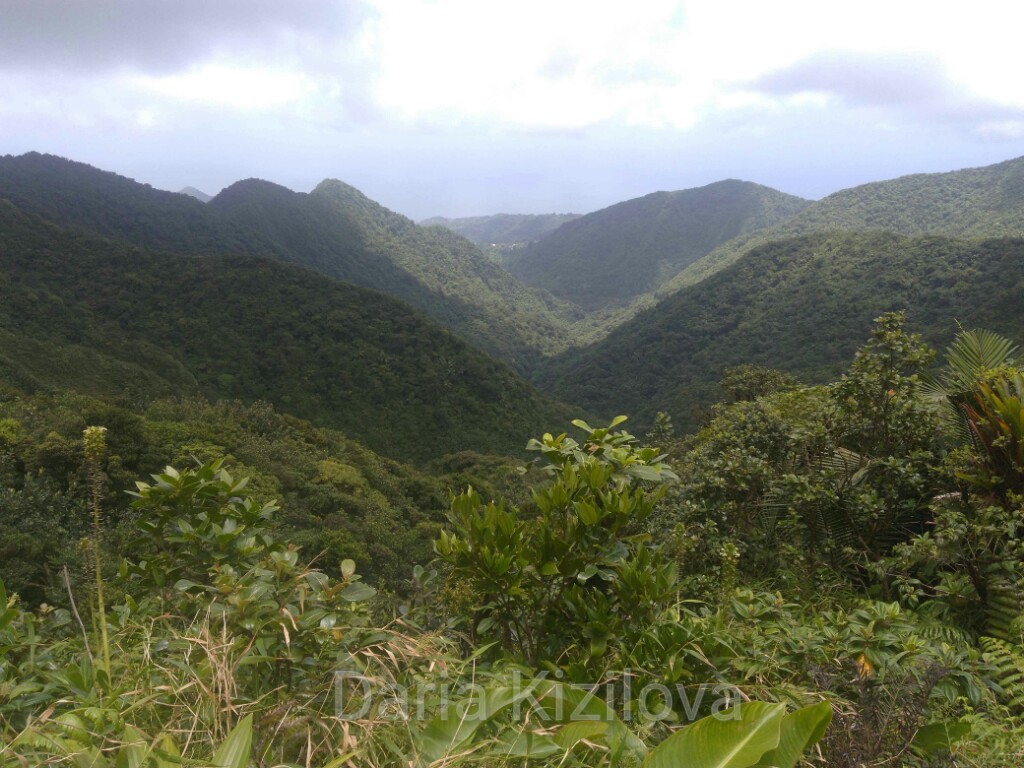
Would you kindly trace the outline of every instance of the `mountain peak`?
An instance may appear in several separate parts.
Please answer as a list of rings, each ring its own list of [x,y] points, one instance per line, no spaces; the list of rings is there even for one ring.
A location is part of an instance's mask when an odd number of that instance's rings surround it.
[[[252,201],[273,201],[278,202],[289,200],[298,194],[284,186],[258,178],[249,178],[232,183],[209,201],[215,206],[233,206]]]
[[[357,188],[338,179],[328,178],[320,182],[311,193],[340,201],[357,201],[361,203],[374,202]]]
[[[209,202],[212,198],[212,196],[192,186],[187,186],[178,191],[178,194],[186,195],[205,203]]]

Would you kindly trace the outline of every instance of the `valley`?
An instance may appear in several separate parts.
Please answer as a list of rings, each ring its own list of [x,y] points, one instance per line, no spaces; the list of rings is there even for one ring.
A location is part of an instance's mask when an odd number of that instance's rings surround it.
[[[263,179],[241,179],[204,201],[193,187],[170,193],[70,159],[34,153],[0,156],[0,729],[0,764],[174,765],[180,755],[236,768],[252,765],[452,765],[457,764],[798,766],[1004,766],[1022,757],[1024,406],[1024,158],[950,173],[907,176],[839,191],[813,201],[738,179],[637,197],[585,214],[510,214],[413,222],[340,180],[326,179],[304,194]],[[560,696],[587,710],[578,692],[596,682],[609,694],[590,722],[549,719]],[[463,706],[478,683],[487,703],[481,714],[455,720],[434,697],[440,668]],[[428,702],[421,719],[384,717],[380,692],[401,689]],[[668,694],[661,708],[633,722],[631,684]],[[374,684],[359,688],[337,675],[341,658]],[[529,693],[541,708],[524,719],[511,706]],[[714,685],[719,698],[690,705],[690,693]],[[743,763],[727,757],[757,739]],[[179,737],[202,720],[195,743]]]

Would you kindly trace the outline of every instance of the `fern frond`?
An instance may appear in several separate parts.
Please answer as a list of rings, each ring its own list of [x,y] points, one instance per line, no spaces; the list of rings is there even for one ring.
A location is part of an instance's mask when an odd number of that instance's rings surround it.
[[[981,637],[980,643],[983,650],[982,659],[993,668],[993,676],[997,691],[1004,703],[1016,714],[1024,713],[1024,649],[994,637]]]

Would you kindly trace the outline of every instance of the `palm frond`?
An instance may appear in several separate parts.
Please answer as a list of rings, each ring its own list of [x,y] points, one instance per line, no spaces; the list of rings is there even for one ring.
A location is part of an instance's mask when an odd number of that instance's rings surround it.
[[[947,350],[946,357],[947,368],[943,375],[943,382],[948,393],[967,391],[989,371],[1012,364],[1018,355],[1019,347],[1010,340],[989,330],[977,329],[970,331],[961,331]]]

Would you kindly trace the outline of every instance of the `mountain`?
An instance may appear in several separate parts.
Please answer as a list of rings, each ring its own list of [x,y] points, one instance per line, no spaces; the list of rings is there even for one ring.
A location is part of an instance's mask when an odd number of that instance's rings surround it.
[[[483,248],[491,247],[505,250],[532,242],[548,234],[564,224],[580,217],[580,214],[499,214],[487,216],[456,218],[433,217],[419,222],[420,226],[440,226],[460,234]]]
[[[64,228],[99,234],[149,248],[193,255],[230,252],[258,254],[262,245],[248,233],[235,231],[219,220],[207,206],[190,196],[156,189],[148,185],[80,163],[49,155],[29,153],[22,156],[0,156],[0,197],[9,200],[23,210],[40,216]]]
[[[312,194],[297,193],[266,181],[250,180],[234,183],[206,204],[185,195],[161,191],[120,176],[57,157],[34,153],[0,158],[0,196],[62,227],[118,238],[138,246],[188,255],[235,254],[266,257],[290,262],[408,301],[478,347],[524,371],[541,355],[567,347],[570,310],[543,291],[524,286],[465,239],[442,229],[418,227],[410,220],[384,208],[342,182],[325,180]]]
[[[727,180],[699,188],[670,192],[657,192],[605,208],[569,222],[509,258],[508,271],[529,285],[539,286],[590,311],[624,306],[640,295],[652,292],[682,269],[740,234],[769,227],[797,213],[808,203],[802,199],[750,182]]]
[[[524,370],[543,352],[553,352],[564,348],[569,341],[561,315],[568,313],[552,297],[520,283],[466,239],[440,228],[424,228],[376,203],[351,186],[335,180],[324,181],[308,194],[296,193],[274,184],[253,179],[235,183],[208,204],[224,223],[257,236],[279,257],[337,278],[376,289],[408,301],[491,354]]]
[[[204,203],[209,202],[213,197],[191,186],[186,186],[186,187],[178,191],[178,194],[183,194],[194,198]]]
[[[150,251],[89,234],[63,230],[0,199],[0,375],[23,390],[67,389],[141,404],[156,396],[203,394],[209,397],[269,401],[281,410],[323,426],[341,429],[381,454],[418,460],[466,449],[505,453],[520,450],[530,435],[566,421],[568,409],[544,397],[516,375],[400,301],[275,260],[236,255],[192,257]]]
[[[936,345],[951,339],[959,322],[966,327],[985,327],[1017,339],[1024,335],[1024,239],[974,241],[935,236],[910,237],[886,232],[851,233],[831,232],[775,241],[757,247],[701,282],[685,288],[619,327],[600,343],[553,358],[537,380],[543,388],[606,417],[623,412],[637,416],[640,424],[649,424],[658,410],[665,410],[684,428],[694,426],[702,408],[719,397],[716,385],[725,367],[741,363],[755,363],[791,371],[807,382],[821,381],[837,373],[867,336],[874,318],[887,311],[907,309],[908,325]]]
[[[1024,236],[1024,161],[1023,157],[988,166],[941,173],[911,175],[842,190],[810,204],[794,217],[773,227],[744,235],[724,244],[682,272],[661,289],[662,296],[698,282],[734,261],[751,248],[774,240],[822,231],[889,231],[907,235],[935,234],[962,238]]]

